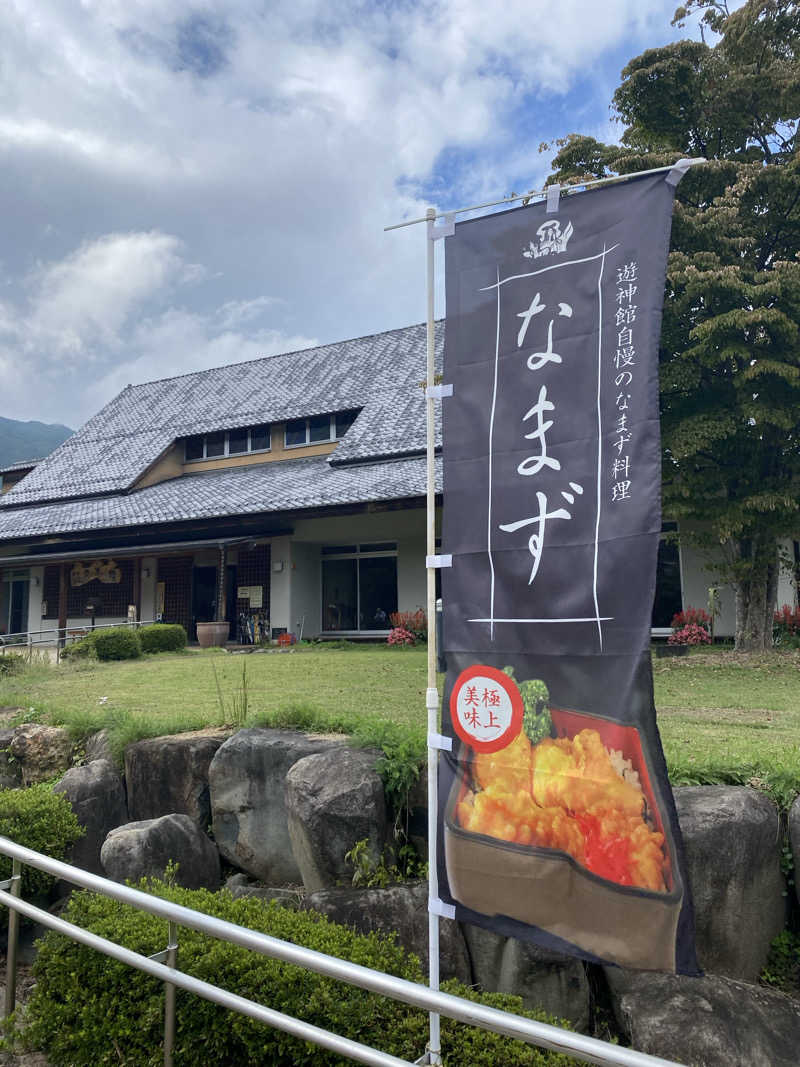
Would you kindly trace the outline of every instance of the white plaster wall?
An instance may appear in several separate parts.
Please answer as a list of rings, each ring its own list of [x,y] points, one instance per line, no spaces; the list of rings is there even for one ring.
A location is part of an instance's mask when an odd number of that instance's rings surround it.
[[[423,531],[421,535],[413,539],[398,541],[398,610],[412,612],[421,608],[425,611],[427,598],[426,555],[426,539]]]
[[[270,612],[270,627],[285,627],[289,632],[293,627],[291,615],[291,564],[292,556],[290,539],[287,535],[271,539]],[[280,561],[283,565],[282,570],[276,570],[276,566]]]
[[[795,608],[798,604],[798,591],[793,580],[792,571],[784,567],[780,573],[777,597],[777,608],[787,605]],[[794,559],[794,546],[792,540],[788,539],[780,543],[782,551],[790,561]]]
[[[321,629],[321,574],[320,547],[315,544],[294,541],[291,546],[291,625],[289,629],[299,637],[301,621],[305,615],[303,626],[303,638],[317,637]]]
[[[718,584],[719,580],[715,572],[707,570],[708,556],[692,546],[680,547],[683,588],[683,607],[700,607],[707,608],[708,596],[708,588],[713,584]],[[715,620],[715,635],[719,637],[735,637],[735,592],[731,585],[719,585],[719,597],[720,613]],[[793,585],[791,572],[782,567],[779,582],[777,596],[777,607],[787,604],[794,606],[797,602],[797,593]],[[791,555],[793,546],[791,541],[785,541],[783,545],[784,550]]]
[[[719,613],[715,620],[714,632],[716,637],[733,637],[735,633],[735,597],[733,588],[728,585],[720,585],[717,574],[707,569],[708,556],[693,546],[681,546],[680,551],[684,608],[691,607],[708,609],[708,590],[713,584],[719,587],[718,599]]]

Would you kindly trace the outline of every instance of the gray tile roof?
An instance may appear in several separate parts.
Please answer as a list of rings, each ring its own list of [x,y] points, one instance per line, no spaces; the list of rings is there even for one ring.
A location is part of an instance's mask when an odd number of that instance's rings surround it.
[[[135,386],[128,387],[1,498],[0,511],[8,507],[128,491],[174,439],[189,435],[354,408],[364,409],[330,458],[331,465],[367,461],[373,458],[403,454],[424,449],[424,397],[420,384],[425,374],[425,325],[420,325]],[[444,325],[437,324],[437,354],[440,367]]]
[[[42,504],[19,509],[0,509],[0,541],[82,531],[116,529],[135,526],[251,514],[300,510],[310,508],[419,497],[425,495],[425,459],[418,457],[363,464],[332,467],[323,456],[206,472],[183,476],[126,494]],[[437,458],[437,488],[441,490],[441,461]]]

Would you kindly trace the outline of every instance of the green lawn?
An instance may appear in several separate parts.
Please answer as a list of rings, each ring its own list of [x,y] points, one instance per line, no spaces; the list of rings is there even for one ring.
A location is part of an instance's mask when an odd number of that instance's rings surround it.
[[[0,705],[25,709],[14,717],[65,723],[78,735],[109,726],[118,752],[131,739],[212,725],[240,725],[245,719],[242,708],[234,708],[234,696],[241,695],[243,666],[247,673],[247,724],[297,725],[317,730],[355,732],[360,740],[400,751],[406,759],[423,754],[426,734],[424,699],[426,660],[425,648],[388,650],[385,646],[366,646],[344,649],[304,647],[289,651],[239,656],[193,650],[120,663],[34,664],[20,675],[0,678]],[[770,790],[783,804],[800,789],[800,652],[773,653],[763,657],[742,657],[716,650],[676,659],[654,659],[655,699],[670,772],[674,782],[752,782]],[[215,670],[225,709],[221,712]]]
[[[783,805],[800,790],[800,655],[797,651],[745,657],[716,652],[670,660],[654,659],[654,686],[659,725],[672,779],[683,783],[723,781],[752,782],[769,789]]]

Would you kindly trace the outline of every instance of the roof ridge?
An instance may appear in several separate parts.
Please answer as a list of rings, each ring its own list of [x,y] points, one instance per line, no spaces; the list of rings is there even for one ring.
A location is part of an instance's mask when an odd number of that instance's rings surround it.
[[[342,345],[401,332],[424,326],[425,322],[417,322],[406,326],[379,331],[337,341],[331,341],[301,349],[273,353],[234,363],[230,363],[201,370],[197,370],[158,379],[154,379],[135,385],[129,384],[113,399],[117,399],[129,390],[134,391],[149,385],[161,384],[167,382],[176,381],[196,375],[245,366],[284,356],[292,356],[317,351],[324,348]],[[436,322],[444,322],[442,318]]]

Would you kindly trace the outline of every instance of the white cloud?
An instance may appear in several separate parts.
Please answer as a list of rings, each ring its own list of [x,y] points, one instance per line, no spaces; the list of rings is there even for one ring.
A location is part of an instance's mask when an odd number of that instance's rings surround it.
[[[188,0],[14,0],[0,8],[0,164],[5,175],[0,200],[5,230],[0,271],[0,414],[75,422],[127,383],[321,340],[334,340],[421,320],[424,314],[424,242],[419,228],[383,234],[383,226],[422,213],[433,190],[441,207],[457,206],[537,184],[546,173],[547,158],[537,155],[538,142],[570,130],[603,128],[620,59],[604,67],[606,52],[623,47],[626,58],[667,39],[674,0],[564,0],[557,6],[540,1],[424,0],[417,2],[204,0],[201,7]],[[581,83],[574,124],[553,126],[550,105]],[[444,151],[464,156],[456,166],[441,165]]]

